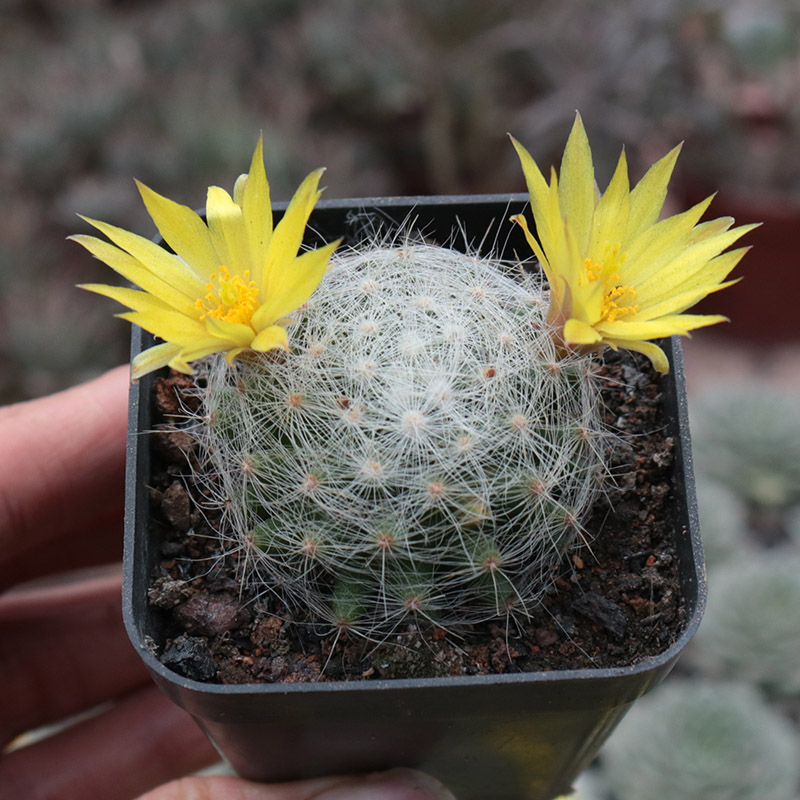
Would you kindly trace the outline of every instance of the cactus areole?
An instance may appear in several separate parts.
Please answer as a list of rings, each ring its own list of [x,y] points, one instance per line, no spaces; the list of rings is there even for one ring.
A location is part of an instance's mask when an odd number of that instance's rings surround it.
[[[476,622],[513,625],[537,608],[571,549],[603,533],[586,529],[587,516],[609,480],[608,452],[615,438],[603,421],[594,356],[556,353],[539,276],[521,269],[514,254],[526,252],[522,230],[505,223],[525,206],[520,196],[322,202],[312,214],[309,228],[322,241],[345,237],[319,289],[294,316],[290,350],[241,357],[232,365],[217,355],[195,363],[195,382],[180,413],[182,434],[191,443],[190,472],[203,497],[193,519],[215,519],[218,558],[206,567],[232,562],[252,608],[262,599],[284,610],[287,621],[373,645],[413,626],[464,637]],[[686,616],[665,652],[629,665],[609,668],[363,681],[325,679],[307,683],[205,683],[176,673],[162,663],[164,613],[147,604],[148,588],[170,554],[149,514],[150,457],[151,375],[132,386],[125,569],[125,613],[129,632],[158,684],[195,718],[243,776],[269,781],[406,764],[426,769],[449,785],[460,799],[547,800],[566,790],[634,700],[665,676],[699,624],[704,595],[679,350],[663,339],[671,371],[659,379],[668,418],[663,423],[674,444],[674,548]],[[366,223],[382,222],[389,233],[367,249],[357,243]],[[478,244],[487,231],[495,242],[493,257],[478,256]],[[190,630],[180,646],[196,644],[205,634]],[[134,353],[153,342],[135,331]]]

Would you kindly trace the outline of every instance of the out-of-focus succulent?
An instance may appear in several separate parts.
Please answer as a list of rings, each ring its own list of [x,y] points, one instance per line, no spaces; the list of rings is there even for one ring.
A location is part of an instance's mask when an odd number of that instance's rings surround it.
[[[742,551],[747,545],[747,512],[741,500],[728,488],[703,476],[698,475],[696,484],[700,527],[706,564],[715,565]]]
[[[602,762],[609,785],[618,800],[783,800],[795,800],[799,776],[797,736],[789,723],[770,709],[751,686],[736,684],[714,684],[698,682],[671,682],[637,703],[602,750]]]
[[[789,538],[798,545],[800,545],[800,507],[794,507],[786,514],[786,527]]]
[[[581,774],[574,783],[574,791],[569,800],[608,800],[608,792],[605,777],[595,765]]]
[[[800,553],[795,548],[762,553],[756,558],[742,559],[722,565],[709,574],[709,599],[704,621],[693,643],[695,661],[713,675],[721,675],[758,684],[773,693],[796,695],[800,692]]]
[[[800,397],[788,391],[761,385],[757,387],[728,386],[720,388],[698,405],[694,435],[694,446],[698,470],[703,474],[727,486],[746,502],[757,509],[783,510],[800,501]]]

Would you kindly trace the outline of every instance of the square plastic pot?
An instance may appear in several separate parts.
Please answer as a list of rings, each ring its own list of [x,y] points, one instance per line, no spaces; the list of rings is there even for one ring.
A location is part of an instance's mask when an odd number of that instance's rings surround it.
[[[239,774],[254,780],[279,781],[330,774],[377,770],[401,765],[421,768],[445,782],[460,800],[547,800],[567,791],[635,700],[661,681],[668,673],[698,627],[705,603],[705,577],[698,529],[681,350],[677,339],[661,342],[671,361],[670,374],[662,379],[666,425],[675,443],[672,516],[687,623],[674,645],[660,655],[626,667],[387,681],[227,685],[199,683],[168,670],[152,654],[146,642],[156,628],[147,603],[148,575],[160,559],[157,541],[152,541],[148,523],[149,442],[140,432],[149,430],[152,375],[131,387],[128,444],[126,531],[124,570],[124,612],[129,635],[157,684],[174,702],[189,712]],[[508,257],[530,252],[517,229],[507,219],[525,207],[525,196],[490,196],[345,200],[320,203],[310,220],[314,234],[327,241],[342,235],[352,240],[364,227],[410,221],[427,239],[456,246],[488,243]],[[153,341],[139,330],[134,331],[134,354]]]

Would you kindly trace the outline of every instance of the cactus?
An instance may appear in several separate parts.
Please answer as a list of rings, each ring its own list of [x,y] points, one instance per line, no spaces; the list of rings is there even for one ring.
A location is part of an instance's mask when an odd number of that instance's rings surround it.
[[[712,674],[730,677],[758,684],[771,693],[797,696],[800,691],[800,617],[797,612],[800,607],[800,555],[795,548],[761,553],[757,559],[741,560],[722,565],[709,574],[709,599],[704,622],[693,644],[694,660]]]
[[[522,612],[536,604],[554,564],[583,537],[582,522],[601,488],[605,470],[602,458],[610,436],[599,421],[599,394],[591,356],[557,356],[539,279],[511,277],[499,263],[440,247],[407,244],[369,248],[338,257],[320,288],[296,316],[292,354],[238,359],[233,368],[220,356],[197,363],[200,406],[193,424],[207,457],[209,505],[222,512],[221,532],[229,552],[236,552],[248,583],[276,590],[295,618],[320,619],[373,636],[408,617],[447,627]]]
[[[798,781],[797,736],[788,722],[769,708],[752,687],[736,684],[712,684],[674,681],[639,702],[622,722],[602,752],[603,767],[610,787],[618,800],[761,800],[795,800]]]

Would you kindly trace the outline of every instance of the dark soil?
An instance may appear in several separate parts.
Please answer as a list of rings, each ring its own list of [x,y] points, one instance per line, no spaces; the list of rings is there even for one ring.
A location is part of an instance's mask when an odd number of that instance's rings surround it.
[[[161,560],[153,570],[150,598],[153,623],[151,646],[164,665],[191,679],[225,683],[384,679],[622,666],[659,654],[672,644],[685,626],[685,610],[677,574],[674,512],[670,505],[673,441],[664,434],[659,380],[644,359],[629,353],[611,354],[602,367],[607,424],[624,435],[611,463],[617,480],[606,501],[599,502],[586,526],[593,538],[588,546],[570,553],[554,573],[553,584],[529,619],[479,624],[453,633],[437,628],[418,630],[413,622],[380,645],[355,635],[286,622],[287,614],[272,597],[253,598],[240,584],[234,556],[221,557],[211,521],[197,510],[191,496],[194,489],[185,478],[187,456],[193,457],[191,436],[171,428],[170,419],[187,400],[181,393],[188,379],[178,375],[157,379],[154,394],[157,433],[153,434],[152,533],[160,543]]]

